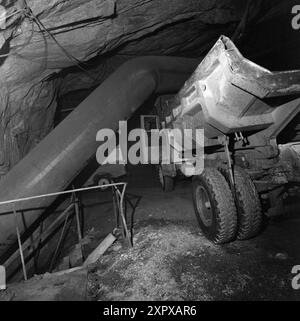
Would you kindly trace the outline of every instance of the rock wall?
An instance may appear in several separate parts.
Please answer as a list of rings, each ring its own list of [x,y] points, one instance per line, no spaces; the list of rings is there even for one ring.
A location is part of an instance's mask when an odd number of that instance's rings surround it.
[[[175,55],[199,57],[203,55],[221,33],[231,35],[239,24],[245,11],[246,2],[238,0],[88,0],[7,0],[1,1],[0,20],[0,92],[0,175],[3,175],[46,135],[52,129],[57,96],[75,89],[87,88],[97,85],[124,60],[137,55]],[[35,17],[46,27],[47,31],[42,27],[37,25]],[[78,61],[88,62],[76,67]],[[49,33],[53,35],[60,45],[55,42]],[[89,74],[82,69],[89,69]]]

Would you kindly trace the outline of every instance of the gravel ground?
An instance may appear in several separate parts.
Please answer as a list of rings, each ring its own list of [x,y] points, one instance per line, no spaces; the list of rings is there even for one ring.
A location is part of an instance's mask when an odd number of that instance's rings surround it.
[[[270,221],[260,235],[248,241],[237,241],[221,246],[214,245],[203,237],[197,225],[191,201],[191,187],[189,181],[180,181],[172,193],[162,193],[152,170],[143,170],[133,175],[129,175],[129,196],[133,203],[137,202],[134,214],[134,248],[128,248],[118,240],[96,264],[89,268],[88,273],[78,271],[64,276],[52,276],[48,274],[34,277],[28,281],[9,285],[7,292],[0,292],[0,300],[145,300],[300,300],[300,290],[293,290],[291,284],[293,276],[291,272],[293,265],[300,265],[300,226],[299,205],[295,199],[288,202],[284,215]],[[114,226],[114,221],[108,192],[100,194],[92,193],[85,195],[83,201],[85,205],[86,230],[94,230],[89,250],[93,250],[107,234],[111,232]]]
[[[299,293],[291,288],[291,267],[295,264],[294,259],[283,253],[281,255],[266,251],[257,245],[253,247],[253,242],[238,242],[223,246],[216,246],[209,242],[199,233],[195,227],[184,222],[150,221],[145,225],[140,227],[134,236],[134,249],[121,249],[117,243],[107,254],[103,256],[89,276],[89,295],[98,300],[251,300],[255,299],[260,300],[299,300]]]

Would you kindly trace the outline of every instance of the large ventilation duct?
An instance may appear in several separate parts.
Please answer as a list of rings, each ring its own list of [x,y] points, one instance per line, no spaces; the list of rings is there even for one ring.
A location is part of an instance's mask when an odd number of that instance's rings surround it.
[[[88,160],[94,155],[99,144],[96,140],[96,133],[102,128],[110,128],[116,130],[118,126],[118,121],[128,119],[137,108],[153,93],[166,93],[178,91],[197,66],[197,60],[191,59],[168,57],[142,57],[128,61],[109,77],[92,93],[61,123],[4,177],[0,180],[0,201],[39,195],[64,190],[68,185],[86,165]],[[11,243],[12,237],[15,233],[14,216],[5,214],[0,216],[0,255]],[[16,209],[46,207],[55,199],[43,198],[16,204]],[[29,212],[25,219],[28,225],[38,216],[37,212]],[[0,213],[12,211],[12,205],[1,205]]]

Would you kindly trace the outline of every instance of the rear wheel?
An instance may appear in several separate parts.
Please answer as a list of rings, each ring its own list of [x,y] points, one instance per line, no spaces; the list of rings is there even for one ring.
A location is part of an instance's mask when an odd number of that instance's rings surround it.
[[[235,239],[237,228],[237,218],[236,209],[233,197],[228,184],[222,174],[216,168],[206,168],[201,175],[193,177],[193,200],[195,212],[198,222],[203,233],[207,238],[217,244],[227,243]]]
[[[234,171],[235,189],[235,199],[237,210],[238,221],[238,225],[237,238],[240,240],[244,240],[249,239],[255,236],[260,232],[262,224],[262,214],[261,203],[255,186],[250,177],[246,171],[239,167],[235,167]],[[230,181],[229,176],[229,169],[220,169],[225,178],[228,182]]]

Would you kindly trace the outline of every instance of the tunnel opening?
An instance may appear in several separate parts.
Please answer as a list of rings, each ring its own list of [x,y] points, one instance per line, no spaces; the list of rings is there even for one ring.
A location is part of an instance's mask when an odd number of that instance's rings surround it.
[[[23,8],[22,1],[1,1],[0,6],[7,17],[0,31],[0,38],[3,79],[0,98],[1,103],[0,146],[1,201],[37,195],[96,186],[104,179],[109,183],[128,183],[128,188],[124,203],[132,238],[137,247],[132,250],[126,246],[125,232],[115,228],[114,206],[124,206],[114,202],[114,187],[65,195],[32,204],[29,209],[5,207],[0,217],[0,227],[7,237],[0,242],[0,264],[5,265],[15,255],[15,263],[7,269],[8,281],[15,282],[24,278],[24,264],[19,256],[20,244],[28,244],[28,256],[25,260],[28,277],[80,267],[89,256],[111,234],[117,239],[99,259],[101,263],[90,275],[92,279],[88,295],[93,300],[122,300],[128,298],[138,300],[135,291],[144,299],[231,299],[249,297],[242,289],[241,283],[249,284],[251,296],[294,299],[295,294],[290,292],[286,281],[280,294],[268,290],[268,285],[285,277],[283,269],[300,257],[296,252],[299,242],[295,235],[299,229],[297,185],[293,180],[292,201],[286,188],[276,189],[291,168],[278,162],[277,145],[272,151],[274,140],[266,149],[264,138],[269,138],[273,123],[286,114],[282,111],[275,114],[277,107],[286,104],[296,114],[276,137],[276,144],[299,143],[299,114],[293,104],[299,97],[295,87],[288,88],[293,95],[273,98],[274,89],[269,96],[262,97],[269,84],[253,95],[251,84],[245,89],[243,79],[231,89],[233,94],[244,88],[243,96],[237,102],[232,99],[230,107],[243,104],[252,94],[253,98],[239,116],[258,116],[247,131],[226,128],[218,114],[228,102],[227,97],[214,88],[225,78],[220,73],[200,87],[203,98],[208,87],[219,99],[217,113],[211,115],[212,106],[208,107],[201,101],[186,112],[182,122],[174,122],[174,128],[191,128],[200,123],[200,116],[195,111],[199,106],[215,121],[205,125],[206,167],[217,167],[218,173],[211,176],[204,182],[198,182],[182,170],[150,164],[127,165],[102,172],[95,156],[97,147],[96,132],[106,126],[117,132],[117,122],[127,120],[128,131],[141,128],[141,116],[154,116],[152,128],[157,124],[160,130],[166,125],[168,116],[174,121],[177,111],[193,99],[189,85],[195,79],[190,77],[198,66],[209,54],[221,35],[231,38],[234,46],[225,46],[226,53],[233,52],[236,44],[243,56],[271,72],[299,69],[299,37],[292,24],[291,8],[296,5],[296,1],[270,3],[266,0],[244,2],[227,0],[212,3],[188,1],[184,4],[177,0],[170,6],[167,1],[141,1],[138,7],[131,1],[117,0],[78,2],[78,6],[67,1],[56,1],[56,6],[51,7],[41,1],[28,1]],[[262,202],[272,209],[277,200],[281,201],[279,211],[287,213],[281,227],[272,223],[261,238],[230,244],[220,248],[211,245],[195,228],[196,222],[192,206],[191,185],[203,189],[211,180],[230,185],[232,178],[226,174],[224,152],[234,144],[239,145],[233,154],[233,165],[245,169],[255,184]],[[276,260],[282,260],[282,268],[273,281],[265,277],[266,292],[262,286],[255,286],[255,266],[250,263],[251,255],[260,260],[261,255],[267,255],[271,269],[276,269]],[[224,276],[211,267],[219,256],[224,262],[243,250],[246,254],[236,265],[248,267],[251,275],[247,280],[246,271],[232,271],[228,265],[216,264],[226,270]],[[69,205],[70,201],[79,207],[79,212],[60,222],[48,236],[36,243],[31,238],[40,236]],[[209,290],[214,272],[219,280],[224,277],[234,285],[223,288],[217,284],[215,290]],[[187,265],[197,266],[196,257],[205,257],[205,264],[201,266],[201,272],[194,273]],[[90,149],[83,143],[74,154],[70,153],[76,141],[92,140]],[[207,214],[216,202],[211,199],[199,205],[194,199],[194,208],[206,206]],[[20,239],[15,230],[14,211],[19,212]],[[234,179],[243,173],[233,171],[233,187],[228,193],[240,188]],[[65,156],[63,171],[51,172]],[[154,287],[159,283],[170,284],[170,289],[165,291]],[[39,214],[27,220],[34,207],[39,209]],[[137,256],[145,263],[139,274]],[[114,278],[125,288],[124,292],[114,285]],[[294,164],[298,151],[294,147],[292,161],[288,160]],[[174,190],[176,174],[176,191],[164,194],[159,190]],[[197,292],[192,286],[193,281],[204,291]],[[220,137],[225,135],[229,140],[228,147]],[[78,239],[78,225],[84,241]],[[267,276],[267,264],[260,273]],[[53,151],[54,157],[47,162],[47,157]],[[127,272],[127,279],[122,277],[122,269]],[[182,272],[171,267],[177,263]],[[240,281],[234,282],[234,275],[240,276]],[[40,147],[48,138],[48,146]],[[11,217],[5,221],[5,216],[9,211]],[[116,132],[118,144],[122,137]],[[233,198],[233,208],[239,200]],[[127,151],[135,143],[129,142]],[[32,172],[31,179],[23,179]],[[252,245],[260,250],[249,250]],[[108,268],[115,263],[116,270]],[[206,284],[198,280],[211,280]],[[276,237],[283,241],[279,246]],[[125,105],[129,112],[122,112]],[[96,116],[89,118],[89,112]],[[104,277],[99,280],[97,273]]]

